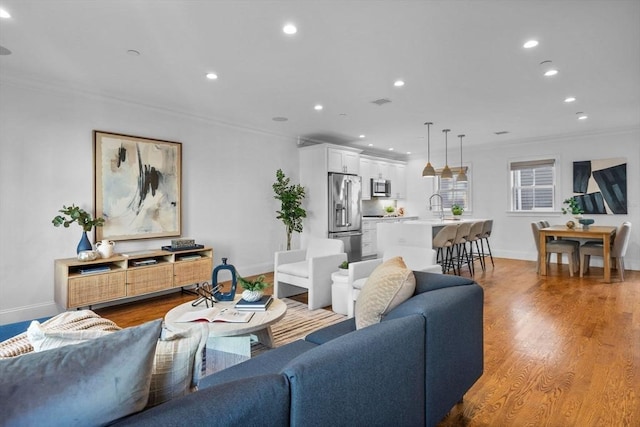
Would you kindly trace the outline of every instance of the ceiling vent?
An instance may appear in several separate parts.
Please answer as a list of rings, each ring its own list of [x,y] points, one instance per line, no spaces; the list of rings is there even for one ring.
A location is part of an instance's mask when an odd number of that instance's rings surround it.
[[[385,105],[383,104],[391,103],[391,100],[385,98],[382,98],[372,101],[372,103],[377,105],[380,106]]]

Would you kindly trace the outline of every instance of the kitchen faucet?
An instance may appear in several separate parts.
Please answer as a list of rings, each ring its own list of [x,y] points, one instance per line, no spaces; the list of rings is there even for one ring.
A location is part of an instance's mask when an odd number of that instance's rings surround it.
[[[432,200],[434,197],[438,197],[440,201],[439,205],[440,209],[440,217],[441,221],[444,221],[444,217],[443,200],[442,196],[438,193],[434,193],[429,199],[429,210],[432,211],[433,209],[433,204]]]

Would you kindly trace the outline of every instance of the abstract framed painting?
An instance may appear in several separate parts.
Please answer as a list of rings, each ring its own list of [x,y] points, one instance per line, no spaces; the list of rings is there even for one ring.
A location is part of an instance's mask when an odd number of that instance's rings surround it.
[[[182,231],[181,192],[181,181],[182,143],[111,133],[94,130],[94,198],[95,216],[105,218],[104,226],[96,228],[96,240],[130,240],[181,236]]]
[[[586,214],[627,214],[627,163],[625,158],[613,158],[596,160],[578,161],[573,163],[573,195]]]

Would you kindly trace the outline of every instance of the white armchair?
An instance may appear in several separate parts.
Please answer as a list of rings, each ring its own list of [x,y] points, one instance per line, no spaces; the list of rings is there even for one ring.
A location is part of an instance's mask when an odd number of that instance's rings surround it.
[[[442,273],[442,267],[436,261],[436,251],[429,248],[410,246],[390,246],[384,252],[382,258],[368,260],[350,263],[348,273],[349,293],[347,307],[349,317],[353,317],[355,310],[355,302],[364,284],[369,276],[378,265],[391,258],[398,256],[402,257],[408,268],[415,271],[422,271],[436,273]]]
[[[337,239],[309,238],[306,249],[286,251],[279,251],[275,253],[274,273],[274,291],[277,298],[287,297],[293,295],[308,292],[308,310],[313,310],[331,305],[332,301],[331,294],[331,274],[338,270],[339,266],[343,261],[347,261],[347,255],[344,251],[344,242]]]

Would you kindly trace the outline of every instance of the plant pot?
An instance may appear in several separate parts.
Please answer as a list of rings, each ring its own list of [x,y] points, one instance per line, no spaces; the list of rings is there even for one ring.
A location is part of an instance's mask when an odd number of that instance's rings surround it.
[[[258,291],[244,290],[242,294],[242,299],[243,299],[248,302],[254,302],[260,300],[264,294],[263,291]]]

